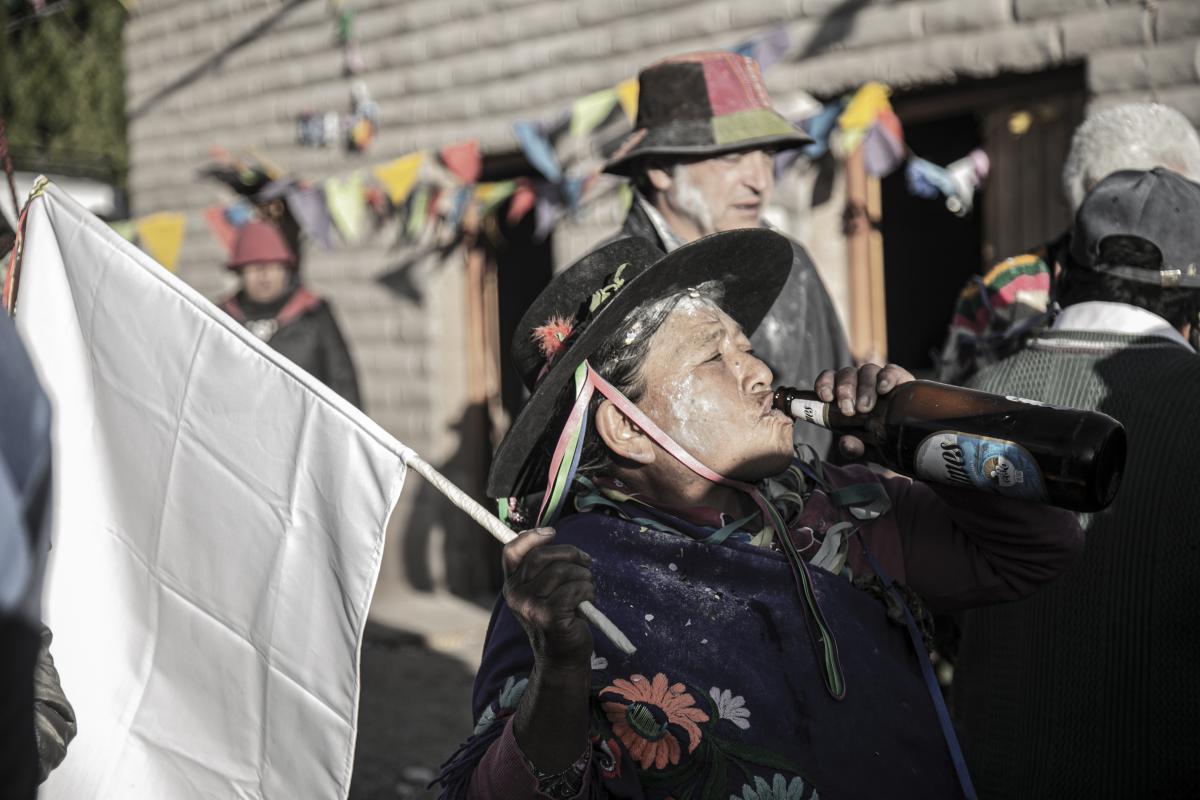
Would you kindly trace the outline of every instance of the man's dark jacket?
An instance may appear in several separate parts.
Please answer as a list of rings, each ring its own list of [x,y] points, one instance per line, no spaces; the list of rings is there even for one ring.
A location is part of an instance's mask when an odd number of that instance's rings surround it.
[[[1195,798],[1200,792],[1200,687],[1195,663],[1200,649],[1200,603],[1196,595],[1196,577],[1200,570],[1200,493],[1196,492],[1195,464],[1200,445],[1200,357],[1183,344],[1161,338],[1099,331],[1050,330],[1038,335],[1019,352],[983,370],[968,383],[974,388],[1063,406],[1099,410],[1123,422],[1128,436],[1128,455],[1119,494],[1107,510],[1084,517],[1088,540],[1081,559],[1057,580],[1026,599],[967,612],[952,686],[955,721],[980,798]]]
[[[801,244],[791,239],[793,258],[791,273],[782,291],[766,317],[751,338],[756,354],[772,368],[776,385],[786,385],[810,390],[819,372],[828,368],[835,369],[853,364],[844,331],[833,304],[809,256]],[[645,210],[635,201],[621,231],[622,236],[637,236],[651,241],[661,248],[666,249]],[[796,440],[812,445],[823,458],[831,449],[832,435],[812,425],[797,425]]]

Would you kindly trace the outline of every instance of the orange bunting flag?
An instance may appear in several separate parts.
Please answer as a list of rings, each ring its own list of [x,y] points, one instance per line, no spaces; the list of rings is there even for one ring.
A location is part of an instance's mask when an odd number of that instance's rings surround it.
[[[482,171],[482,159],[478,140],[473,139],[447,146],[440,151],[440,156],[447,169],[459,179],[463,184],[472,184],[478,181]]]
[[[223,207],[218,205],[206,208],[204,212],[204,218],[214,237],[220,242],[227,252],[231,252],[237,231],[227,218]]]
[[[624,112],[632,124],[636,120],[638,104],[639,90],[639,83],[637,78],[631,78],[622,82],[615,87],[618,99]]]
[[[148,254],[169,271],[174,272],[185,230],[185,216],[178,213],[157,213],[135,220],[135,227],[141,246]]]
[[[405,202],[410,194],[415,184],[421,167],[424,162],[426,154],[422,150],[401,157],[381,166],[375,167],[372,173],[386,189],[393,205],[399,206]]]

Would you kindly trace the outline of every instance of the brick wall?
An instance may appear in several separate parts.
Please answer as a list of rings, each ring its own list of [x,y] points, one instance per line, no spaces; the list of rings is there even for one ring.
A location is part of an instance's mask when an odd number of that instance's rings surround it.
[[[209,237],[200,215],[203,207],[229,199],[226,189],[196,176],[212,145],[235,151],[253,148],[289,171],[314,180],[410,152],[475,136],[489,153],[515,149],[509,126],[516,119],[551,115],[582,94],[611,86],[658,57],[685,50],[730,45],[776,24],[788,24],[796,46],[793,59],[768,72],[768,87],[781,104],[801,91],[828,97],[875,78],[903,89],[1013,72],[1032,73],[1070,63],[1086,62],[1089,90],[1098,104],[1152,98],[1171,103],[1200,124],[1200,3],[1195,0],[896,0],[405,0],[345,0],[353,11],[366,71],[360,76],[382,108],[381,135],[365,157],[295,145],[294,117],[305,108],[346,110],[352,79],[344,78],[333,13],[325,0],[139,0],[125,31],[132,213],[179,209],[189,216],[179,273],[214,298],[228,288],[220,247]],[[308,247],[307,280],[333,301],[360,369],[367,410],[386,428],[435,462],[461,450],[454,426],[465,408],[461,276],[454,269],[432,270],[424,306],[396,298],[373,282],[396,258],[387,231],[359,245],[329,253]],[[811,245],[835,296],[845,308],[844,255],[839,243],[840,207],[807,211],[803,176],[782,188],[779,217]],[[556,255],[563,264],[615,227],[618,211],[610,203],[556,235]],[[413,492],[407,492],[394,535],[402,539],[416,510]],[[394,544],[383,582],[404,580],[399,546]],[[428,536],[455,538],[434,524]],[[445,570],[442,562],[429,564],[428,574]]]

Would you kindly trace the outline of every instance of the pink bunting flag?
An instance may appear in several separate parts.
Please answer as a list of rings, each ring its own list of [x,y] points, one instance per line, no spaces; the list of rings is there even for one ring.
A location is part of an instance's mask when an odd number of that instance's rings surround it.
[[[478,181],[482,171],[482,159],[478,140],[472,139],[463,142],[446,146],[440,152],[441,159],[449,171],[457,177],[463,184],[472,184]]]
[[[526,178],[520,178],[511,198],[506,217],[507,222],[511,225],[518,224],[534,208],[537,198],[530,179]]]
[[[869,175],[879,178],[888,176],[903,163],[906,157],[906,148],[899,119],[889,107],[882,111],[868,130],[863,142],[864,167]]]

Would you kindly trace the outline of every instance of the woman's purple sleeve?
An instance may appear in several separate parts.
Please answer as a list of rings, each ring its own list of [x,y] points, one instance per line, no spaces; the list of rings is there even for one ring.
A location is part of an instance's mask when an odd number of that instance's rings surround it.
[[[949,612],[977,606],[1022,599],[1064,571],[1082,553],[1083,533],[1077,516],[1069,511],[983,492],[931,484],[895,477],[884,481],[892,502],[900,537],[907,584],[921,596],[933,612]]]

